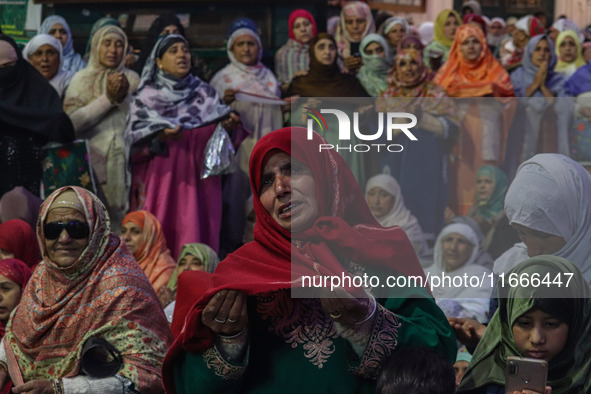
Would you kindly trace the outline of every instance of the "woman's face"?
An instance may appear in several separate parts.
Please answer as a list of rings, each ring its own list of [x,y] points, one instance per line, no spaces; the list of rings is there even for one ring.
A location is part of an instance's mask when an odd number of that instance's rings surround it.
[[[455,372],[456,388],[458,387],[462,379],[466,372],[469,365],[470,364],[466,361],[461,360],[463,361],[456,361],[453,366]]]
[[[525,47],[529,41],[529,37],[527,35],[523,30],[517,29],[514,32],[513,37],[513,41],[516,47],[520,49],[526,48]]]
[[[443,29],[443,33],[445,37],[449,40],[453,40],[455,36],[455,33],[459,25],[457,18],[452,14],[450,14],[446,20]]]
[[[138,252],[139,247],[141,242],[141,234],[143,233],[143,229],[135,223],[131,222],[126,222],[122,227],[121,233],[121,237],[126,244],[131,253],[135,256]]]
[[[46,44],[40,47],[28,57],[31,63],[47,80],[51,80],[57,73],[60,65],[59,52],[52,45]]]
[[[463,41],[460,46],[460,50],[463,57],[468,61],[473,61],[477,60],[480,56],[483,49],[481,43],[477,37],[471,36]]]
[[[66,228],[63,228],[56,239],[49,239],[45,230],[45,244],[49,259],[61,267],[67,267],[75,263],[87,246],[89,242],[89,235],[83,238],[77,238],[76,234],[70,234]],[[86,224],[86,219],[82,213],[72,208],[60,208],[50,210],[45,221],[45,227],[52,223],[67,223],[71,225],[82,225]]]
[[[61,42],[62,45],[65,49],[65,46],[68,40],[68,33],[67,31],[63,25],[59,23],[57,23],[52,26],[48,33],[50,35],[57,39],[57,40]]]
[[[1,248],[0,249],[0,260],[12,258],[14,258],[14,254],[13,253]]]
[[[450,233],[441,240],[442,245],[443,261],[447,272],[453,271],[463,266],[467,261],[471,255],[474,247],[468,240],[468,239],[461,234],[457,233]]]
[[[400,24],[395,24],[388,33],[387,36],[388,41],[390,45],[396,47],[405,36],[406,35],[406,31],[405,27]]]
[[[366,54],[371,56],[372,55],[376,55],[380,57],[385,57],[385,52],[383,47],[377,42],[372,42],[366,46],[365,51]]]
[[[489,27],[491,33],[495,36],[500,36],[504,34],[504,30],[503,26],[500,22],[496,21]]]
[[[556,42],[557,38],[560,33],[560,31],[555,28],[551,27],[549,31],[548,36],[555,44]]]
[[[304,44],[308,44],[312,40],[313,36],[313,25],[307,18],[303,17],[299,17],[295,19],[293,26],[293,32],[296,40]]]
[[[157,58],[156,61],[157,66],[165,73],[176,78],[183,78],[188,74],[191,68],[191,55],[187,45],[183,42],[177,42],[168,48],[161,58]]]
[[[575,61],[577,57],[577,46],[575,40],[571,37],[565,37],[562,41],[559,47],[559,52],[561,59],[565,62],[570,63]]]
[[[350,37],[351,41],[355,42],[359,42],[363,38],[363,34],[365,30],[367,22],[364,18],[356,16],[345,16],[345,27]]]
[[[314,52],[315,56],[319,63],[323,65],[331,65],[335,62],[337,52],[335,44],[331,40],[323,38],[316,43],[314,47]]]
[[[18,60],[18,56],[14,48],[6,41],[0,39],[0,68],[9,67],[14,66]]]
[[[540,359],[549,362],[557,356],[563,349],[567,341],[569,328],[567,324],[539,309],[533,309],[518,318],[513,325],[512,330],[516,346],[520,353],[525,357]]]
[[[177,26],[173,24],[165,26],[160,33],[160,36],[164,36],[172,34],[180,34],[180,32]]]
[[[258,56],[259,49],[257,41],[251,36],[247,34],[236,37],[231,50],[236,60],[248,66],[253,66],[257,64]]]
[[[197,257],[190,254],[186,254],[178,263],[177,268],[178,275],[185,271],[205,271],[205,266],[202,261],[197,258]]]
[[[546,254],[550,255],[559,251],[566,243],[565,239],[559,236],[554,235],[531,229],[525,226],[515,223],[511,224],[511,226],[516,229],[521,241],[526,244],[528,256],[532,257]]]
[[[476,180],[476,191],[478,198],[478,200],[483,201],[487,201],[491,197],[494,190],[494,181],[490,177],[482,176],[478,176]]]
[[[382,188],[376,186],[369,190],[366,195],[366,199],[370,209],[374,217],[378,219],[389,213],[392,209],[394,205],[395,201],[395,197]]]
[[[319,215],[318,203],[316,197],[316,191],[315,182],[310,169],[302,163],[279,150],[272,150],[264,157],[259,196],[262,205],[269,215],[284,229],[293,232],[300,232],[310,228]]]
[[[396,70],[397,74],[397,78],[404,83],[412,83],[416,81],[419,77],[421,73],[421,69],[419,63],[414,58],[406,57],[407,56],[397,59],[397,66]]]
[[[99,47],[99,60],[100,64],[107,68],[115,68],[119,66],[123,57],[124,43],[122,39],[115,35],[109,35],[104,38],[101,43]]]
[[[21,295],[21,286],[15,282],[9,279],[2,275],[0,275],[0,322],[5,323],[8,321],[11,311],[17,306],[20,301]]]
[[[551,57],[550,51],[550,47],[548,41],[542,38],[538,43],[533,51],[531,59],[533,64],[537,67],[540,67],[543,63],[548,63]]]

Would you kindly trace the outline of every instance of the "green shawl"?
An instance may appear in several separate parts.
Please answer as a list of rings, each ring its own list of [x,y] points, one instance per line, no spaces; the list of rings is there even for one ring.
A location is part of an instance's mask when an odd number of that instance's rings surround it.
[[[543,255],[528,259],[517,266],[505,276],[505,288],[499,286],[499,308],[492,317],[484,335],[474,353],[472,361],[458,389],[458,393],[481,392],[487,385],[497,385],[504,386],[505,380],[504,373],[507,356],[520,356],[513,337],[512,326],[519,317],[533,308],[539,308],[565,322],[569,327],[568,339],[562,352],[549,363],[548,382],[553,394],[590,392],[591,388],[591,358],[588,354],[591,350],[591,290],[578,269],[569,261],[555,256]],[[559,274],[564,282],[560,288],[553,284],[549,289],[547,286],[507,288],[507,278],[513,272],[520,278],[538,273],[542,279],[548,272],[552,281]],[[566,278],[565,273],[574,273],[567,288],[565,285]]]
[[[202,243],[191,243],[189,244],[185,244],[182,248],[177,262],[177,266],[173,272],[169,281],[167,287],[176,292],[177,288],[178,274],[178,263],[187,255],[192,255],[204,263],[204,271],[213,273],[219,262],[219,258],[214,250]]]
[[[499,213],[503,211],[504,207],[504,201],[508,188],[509,183],[507,178],[503,171],[497,167],[488,165],[480,167],[476,175],[476,180],[480,177],[486,177],[492,179],[494,186],[493,192],[488,200],[480,200],[478,194],[475,190],[476,203],[470,210],[469,216],[490,220],[498,217]]]

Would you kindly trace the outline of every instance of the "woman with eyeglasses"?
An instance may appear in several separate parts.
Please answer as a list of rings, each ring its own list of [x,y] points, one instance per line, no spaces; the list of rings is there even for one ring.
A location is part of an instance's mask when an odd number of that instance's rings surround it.
[[[8,324],[4,341],[0,346],[0,387],[10,379],[16,387],[14,392],[59,393],[89,392],[96,393],[156,393],[161,392],[161,364],[172,339],[162,308],[150,283],[119,237],[111,232],[110,219],[104,206],[97,197],[85,189],[74,187],[64,187],[51,194],[42,205],[37,225],[37,234],[43,258],[23,292],[21,301]],[[122,366],[113,377],[90,378],[82,372],[81,362],[84,345],[89,338],[103,338],[121,353]]]

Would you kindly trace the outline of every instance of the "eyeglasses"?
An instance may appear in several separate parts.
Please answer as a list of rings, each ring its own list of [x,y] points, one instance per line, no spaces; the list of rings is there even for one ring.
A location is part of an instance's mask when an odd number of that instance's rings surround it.
[[[74,239],[83,239],[88,237],[90,232],[88,224],[84,222],[74,221],[69,222],[52,222],[44,224],[44,235],[46,239],[50,240],[54,240],[58,238],[64,229],[68,232],[69,236]]]

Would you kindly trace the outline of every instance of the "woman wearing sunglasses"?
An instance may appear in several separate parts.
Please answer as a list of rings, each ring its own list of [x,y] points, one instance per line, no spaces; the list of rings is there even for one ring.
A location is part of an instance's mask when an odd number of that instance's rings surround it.
[[[155,292],[141,269],[118,236],[111,233],[109,217],[104,206],[97,197],[85,189],[74,187],[65,187],[51,194],[41,206],[37,227],[37,234],[43,258],[23,292],[21,302],[7,325],[5,338],[0,346],[0,387],[10,379],[16,387],[16,392],[57,393],[88,392],[126,393],[134,391],[148,393],[161,392],[161,364],[172,339],[165,317]],[[81,371],[81,352],[87,340],[96,337],[105,339],[122,354],[123,365],[115,376],[91,379]]]

